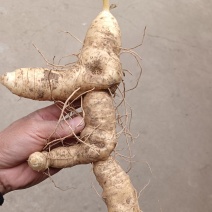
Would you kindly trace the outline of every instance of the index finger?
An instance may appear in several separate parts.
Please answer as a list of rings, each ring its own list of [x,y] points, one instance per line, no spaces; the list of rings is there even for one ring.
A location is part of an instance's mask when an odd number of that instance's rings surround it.
[[[60,117],[62,111],[63,105],[58,103],[55,103],[55,104],[48,106],[44,108],[38,110],[28,115],[28,117],[32,117],[38,120],[51,121],[58,120]],[[81,105],[80,100],[77,100],[70,106],[76,109],[80,107]],[[67,113],[69,112],[65,109],[64,111]]]

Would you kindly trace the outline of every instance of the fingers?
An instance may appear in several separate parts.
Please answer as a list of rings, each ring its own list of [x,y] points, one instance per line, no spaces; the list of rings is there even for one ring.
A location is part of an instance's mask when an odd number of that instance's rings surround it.
[[[38,120],[58,120],[60,116],[62,111],[63,105],[62,105],[58,103],[59,104],[54,104],[38,110],[32,113],[27,116],[28,117],[34,118]],[[76,101],[72,104],[73,109],[74,108],[78,108],[82,105],[81,104],[80,100],[78,100]]]
[[[38,120],[45,120],[47,121],[56,120],[60,117],[61,111],[60,107],[55,104],[48,106],[44,108],[38,110],[28,115],[29,116],[32,118],[34,118]]]
[[[53,138],[57,138],[70,137],[79,133],[82,131],[85,125],[84,120],[82,117],[78,116],[71,119],[60,121],[61,122],[55,121],[48,121],[40,123],[42,124],[38,130],[37,128],[37,136],[38,134],[40,138],[49,138],[50,136]]]

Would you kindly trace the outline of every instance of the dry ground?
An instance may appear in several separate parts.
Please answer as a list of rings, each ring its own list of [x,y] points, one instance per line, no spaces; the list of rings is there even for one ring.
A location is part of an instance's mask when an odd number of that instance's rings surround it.
[[[140,83],[136,90],[129,94],[128,99],[133,109],[133,117],[132,128],[134,133],[141,134],[132,148],[137,160],[130,174],[136,188],[140,190],[150,181],[140,198],[140,204],[144,212],[212,212],[212,11],[212,2],[207,0],[177,0],[160,0],[156,1],[140,0],[111,0],[119,6],[113,12],[119,21],[122,29],[124,47],[133,47],[141,41],[144,27],[147,26],[145,41],[142,47],[136,51],[142,56],[143,75]],[[59,31],[68,30],[82,40],[89,24],[99,11],[102,2],[98,0],[72,0],[38,1],[22,0],[17,1],[5,0],[0,0],[0,73],[13,70],[18,67],[41,66],[45,65],[40,56],[31,45],[33,41],[50,60],[55,56],[60,56],[78,52],[80,45],[77,41]],[[92,175],[91,166],[80,166],[70,169],[64,170],[54,178],[57,185],[63,188],[67,186],[74,186],[75,188],[65,192],[56,189],[50,180],[29,189],[10,193],[5,196],[5,203],[0,212],[57,212],[106,211],[105,206],[91,187]],[[49,103],[43,103],[18,98],[13,95],[2,86],[0,86],[0,93],[1,101],[0,114],[1,118],[0,129],[4,128],[13,121]],[[123,65],[136,75],[137,68],[132,58],[126,56],[123,61]],[[151,166],[152,174],[151,174],[146,162]]]

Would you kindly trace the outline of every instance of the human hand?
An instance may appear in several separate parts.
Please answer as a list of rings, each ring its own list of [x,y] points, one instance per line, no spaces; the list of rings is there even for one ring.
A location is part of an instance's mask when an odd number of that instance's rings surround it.
[[[36,111],[18,120],[12,124],[0,133],[0,192],[3,194],[8,193],[9,191],[26,188],[34,185],[39,183],[49,177],[45,174],[34,171],[28,166],[27,161],[29,155],[36,151],[41,151],[46,144],[46,140],[54,131],[56,127],[58,119],[61,111],[56,105],[52,105],[45,108]],[[67,120],[69,124],[69,127],[66,122],[61,122],[58,128],[54,138],[58,138],[63,137],[68,135],[72,135],[71,128],[75,134],[79,133],[83,129],[84,125],[83,119],[80,117],[75,117],[75,118]],[[59,171],[59,169],[52,169],[52,168],[48,171],[51,175]]]

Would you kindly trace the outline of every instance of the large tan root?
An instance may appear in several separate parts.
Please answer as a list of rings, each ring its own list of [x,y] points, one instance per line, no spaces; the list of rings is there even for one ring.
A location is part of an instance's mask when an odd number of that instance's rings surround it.
[[[70,67],[65,67],[60,70],[55,70],[56,67],[52,69],[44,68],[26,68],[18,69],[13,72],[9,72],[1,76],[0,77],[0,82],[7,87],[10,91],[19,96],[37,100],[50,100],[57,101],[55,100],[65,101],[76,89],[81,88],[71,99],[72,100],[86,91],[91,89],[100,90],[116,87],[121,82],[123,75],[119,56],[121,48],[121,41],[120,30],[117,22],[113,15],[107,10],[103,10],[94,20],[88,30],[84,41],[82,50],[78,56],[78,61]]]
[[[33,169],[37,171],[43,171],[49,167],[59,168],[70,167],[79,164],[86,164],[100,160],[104,160],[107,159],[115,147],[117,142],[116,133],[115,110],[113,105],[113,101],[111,96],[108,92],[104,91],[93,91],[86,94],[83,100],[83,108],[85,115],[85,127],[80,135],[81,142],[80,140],[78,144],[68,147],[59,147],[54,149],[49,152],[46,151],[42,152],[36,152],[31,155],[28,160],[29,166]]]
[[[108,210],[108,212],[142,212],[139,208],[137,193],[131,182],[129,177],[123,170],[116,162],[111,156],[107,160],[94,163],[93,168],[96,178],[100,185],[103,189],[102,197],[104,200],[107,206]]]
[[[12,92],[18,96],[38,100],[51,100],[60,102],[65,102],[61,115],[66,121],[67,115],[67,105],[72,103],[81,96],[82,98],[82,108],[84,116],[85,126],[79,137],[75,136],[77,142],[68,146],[64,146],[52,149],[51,144],[57,145],[58,139],[52,141],[50,137],[48,141],[46,151],[32,153],[28,160],[28,164],[33,170],[40,171],[44,171],[50,167],[59,168],[71,167],[80,164],[84,164],[93,163],[94,172],[99,183],[103,189],[103,198],[107,205],[109,212],[140,212],[138,201],[137,194],[130,181],[129,177],[115,161],[110,155],[114,149],[117,143],[116,124],[116,111],[114,106],[112,97],[123,78],[122,68],[120,60],[121,42],[121,33],[117,22],[115,18],[110,12],[109,0],[103,0],[103,10],[93,21],[87,32],[81,51],[77,56],[78,60],[74,64],[65,66],[54,65],[47,62],[49,68],[22,68],[0,76],[0,82],[4,85]],[[75,132],[70,128],[71,134]],[[66,139],[61,138],[61,143]]]

